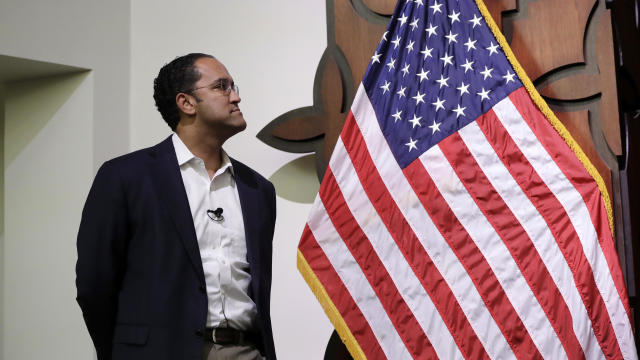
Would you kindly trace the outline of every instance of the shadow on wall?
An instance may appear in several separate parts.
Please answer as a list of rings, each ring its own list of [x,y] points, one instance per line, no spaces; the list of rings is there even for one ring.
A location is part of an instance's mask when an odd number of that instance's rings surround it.
[[[269,179],[274,185],[277,195],[285,199],[295,202],[309,204],[313,203],[320,186],[316,173],[315,162],[316,154],[309,154],[296,159],[286,164],[276,171]]]
[[[90,143],[92,125],[93,89],[87,69],[0,55],[0,169],[0,273],[0,358],[95,358],[85,329],[81,328],[81,316],[73,299],[73,265],[75,257],[75,233],[78,229],[75,218],[81,209],[81,198],[85,196],[84,183],[88,182],[92,172],[91,148],[84,145]],[[50,329],[50,339],[34,346],[31,329],[41,327]],[[56,311],[39,311],[48,308]]]
[[[5,131],[4,135],[6,139],[11,139],[10,143],[5,141],[4,154],[4,169],[11,165],[22,149],[26,147],[75,91],[87,76],[88,72],[75,73],[50,76],[34,79],[12,82],[5,84],[5,101],[12,103],[14,111],[5,120],[4,127]],[[70,137],[73,133],[73,129],[69,129]]]

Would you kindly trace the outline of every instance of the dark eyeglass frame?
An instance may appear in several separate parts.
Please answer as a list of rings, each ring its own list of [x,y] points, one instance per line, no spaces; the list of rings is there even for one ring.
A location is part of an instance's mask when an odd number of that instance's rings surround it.
[[[232,90],[239,95],[239,89],[238,85],[226,78],[222,78],[217,80],[210,84],[203,86],[185,90],[181,91],[183,93],[191,94],[193,91],[205,88],[209,88],[213,90],[219,90],[226,96],[230,95]]]

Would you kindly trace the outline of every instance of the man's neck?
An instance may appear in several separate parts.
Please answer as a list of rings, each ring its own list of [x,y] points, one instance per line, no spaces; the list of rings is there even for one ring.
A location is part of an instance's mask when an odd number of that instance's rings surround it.
[[[192,154],[204,161],[205,167],[211,179],[222,164],[222,146],[224,141],[215,136],[210,136],[203,132],[197,131],[194,127],[183,128],[177,127],[176,133]]]

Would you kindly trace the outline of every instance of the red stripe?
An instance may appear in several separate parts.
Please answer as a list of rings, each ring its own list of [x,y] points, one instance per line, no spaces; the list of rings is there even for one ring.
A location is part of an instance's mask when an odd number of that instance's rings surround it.
[[[322,285],[358,343],[367,358],[374,359],[387,359],[368,323],[347,289],[314,237],[307,224],[300,240],[299,248],[310,267]]]
[[[414,272],[429,295],[458,346],[464,356],[471,359],[488,358],[487,354],[464,314],[451,290],[414,233],[386,188],[367,150],[366,145],[353,116],[350,112],[345,122],[341,137],[367,195]]]
[[[516,356],[520,358],[542,358],[525,327],[490,267],[482,254],[454,214],[434,183],[429,174],[419,161],[413,161],[404,171],[419,199],[451,248],[471,278],[489,312],[496,322]]]
[[[496,116],[494,112],[490,111],[477,120],[478,125],[512,176],[543,218],[549,227],[573,275],[574,280],[587,310],[588,315],[593,325],[594,332],[605,355],[614,357],[622,356],[602,298],[597,288],[591,268],[583,252],[579,238],[563,207],[527,160]]]
[[[334,226],[356,260],[365,276],[376,293],[386,312],[410,353],[416,358],[423,357],[436,358],[436,354],[426,335],[402,297],[383,264],[380,260],[371,244],[350,211],[333,174],[329,167],[323,182],[323,188],[319,193]]]
[[[588,208],[593,223],[598,234],[598,238],[619,295],[631,324],[631,315],[626,288],[610,227],[606,210],[599,189],[591,176],[577,157],[569,147],[565,141],[557,132],[546,118],[532,102],[526,90],[522,88],[512,93],[509,97],[538,139],[545,139],[541,143],[572,184],[579,192]]]
[[[570,359],[584,359],[585,355],[572,327],[572,318],[568,308],[562,296],[530,238],[518,220],[487,178],[462,139],[458,133],[454,133],[438,145],[452,166],[457,175],[479,208],[503,241],[549,320]],[[532,187],[531,183],[524,187]]]

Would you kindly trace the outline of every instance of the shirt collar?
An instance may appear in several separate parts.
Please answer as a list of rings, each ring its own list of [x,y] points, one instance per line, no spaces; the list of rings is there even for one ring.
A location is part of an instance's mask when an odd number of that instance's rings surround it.
[[[178,165],[181,166],[187,163],[193,159],[197,158],[188,148],[175,132],[172,137],[172,140],[176,154]],[[216,174],[220,174],[229,169],[231,175],[234,175],[234,170],[231,162],[229,157],[224,149],[222,149],[222,161],[221,165]]]

